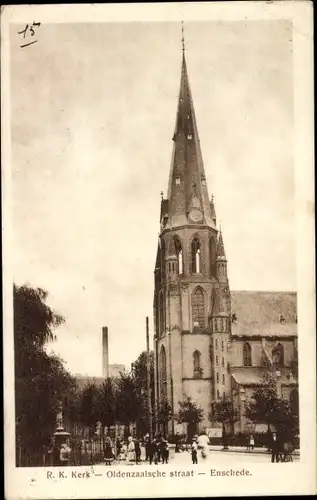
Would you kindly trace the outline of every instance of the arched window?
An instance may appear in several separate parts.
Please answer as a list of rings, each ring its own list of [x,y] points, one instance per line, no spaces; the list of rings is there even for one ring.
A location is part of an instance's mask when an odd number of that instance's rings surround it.
[[[219,383],[219,374],[217,371],[216,378],[217,383]]]
[[[160,352],[159,365],[160,370],[159,372],[160,378],[159,376],[160,384],[160,391],[162,398],[166,399],[167,395],[167,379],[166,358],[166,353],[165,348],[162,344]]]
[[[194,328],[195,326],[204,327],[205,325],[205,313],[204,298],[204,294],[201,288],[197,288],[194,292],[192,296],[192,310],[193,324]]]
[[[222,340],[221,345],[222,351],[224,351],[224,343]]]
[[[223,373],[222,378],[222,384],[225,385],[225,376]]]
[[[200,273],[201,271],[201,252],[200,243],[198,239],[194,238],[191,245],[191,249],[192,267],[192,273]]]
[[[160,332],[161,336],[165,330],[165,314],[164,301],[164,297],[162,292],[159,297],[159,318]]]
[[[217,390],[217,399],[221,398],[220,397],[220,393],[218,388]]]
[[[174,238],[174,240],[175,250],[178,262],[178,274],[183,274],[183,257],[182,246],[180,241],[178,238]]]
[[[273,363],[275,367],[280,367],[284,366],[284,349],[283,347],[279,342],[274,349],[273,348],[272,355]]]
[[[218,365],[218,356],[216,356],[216,365]]]
[[[252,355],[251,348],[250,344],[246,342],[243,346],[243,362],[244,366],[252,366]]]
[[[200,375],[201,373],[201,353],[197,350],[195,350],[193,354],[193,359],[194,375]]]
[[[222,365],[224,368],[224,357],[222,357]]]

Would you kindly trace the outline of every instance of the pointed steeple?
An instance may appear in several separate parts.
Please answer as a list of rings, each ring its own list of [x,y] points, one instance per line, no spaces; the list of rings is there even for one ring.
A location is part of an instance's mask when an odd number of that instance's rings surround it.
[[[223,238],[221,229],[220,227],[219,234],[219,235],[217,247],[217,259],[226,260],[226,256],[224,248]]]
[[[212,216],[208,193],[205,173],[203,163],[193,103],[189,84],[185,54],[185,48],[183,30],[182,28],[182,60],[181,79],[177,113],[175,131],[173,137],[174,142],[168,192],[168,219],[165,227],[171,228],[189,224],[198,224],[207,225],[216,229],[215,223]]]

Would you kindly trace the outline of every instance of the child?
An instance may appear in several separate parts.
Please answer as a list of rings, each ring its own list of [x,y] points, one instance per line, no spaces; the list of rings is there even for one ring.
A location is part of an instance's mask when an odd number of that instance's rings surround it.
[[[197,443],[195,440],[193,440],[191,448],[192,462],[194,464],[198,464],[197,456],[197,452],[198,448]]]
[[[160,448],[161,448],[160,452],[162,459],[162,463],[168,463],[169,455],[169,446],[168,442],[165,438],[161,440]]]

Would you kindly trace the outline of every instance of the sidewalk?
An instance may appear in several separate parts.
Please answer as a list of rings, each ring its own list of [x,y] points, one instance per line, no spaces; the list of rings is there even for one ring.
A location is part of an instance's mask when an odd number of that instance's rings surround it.
[[[246,447],[240,446],[229,446],[229,450],[223,451],[223,447],[221,446],[217,446],[211,445],[210,448],[211,451],[222,451],[225,453],[232,452],[237,453],[258,454],[270,454],[267,450],[267,448],[261,447],[256,447],[255,446],[253,450],[247,450]],[[300,453],[298,449],[294,450],[293,455],[295,455],[299,456]]]
[[[224,453],[232,452],[235,453],[256,454],[269,454],[267,455],[271,454],[268,452],[266,447],[256,447],[252,450],[247,450],[245,446],[229,446],[228,450],[223,451],[223,449],[222,445],[210,445],[209,447],[210,451],[221,451]],[[300,453],[299,449],[295,449],[293,453],[293,455],[299,456],[301,454]],[[174,450],[175,446],[176,445],[171,445],[169,450]]]

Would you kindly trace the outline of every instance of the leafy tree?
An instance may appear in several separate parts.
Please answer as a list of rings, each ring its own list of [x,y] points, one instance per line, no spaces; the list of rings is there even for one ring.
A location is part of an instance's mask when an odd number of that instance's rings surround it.
[[[102,424],[104,428],[108,428],[115,424],[116,414],[116,398],[114,384],[111,378],[107,378],[99,389],[98,394],[97,411],[98,415],[98,419]]]
[[[55,355],[48,355],[45,349],[47,343],[55,339],[55,330],[64,320],[60,315],[55,313],[46,303],[48,293],[40,288],[35,289],[25,285],[19,287],[14,285],[13,291],[14,309],[14,338],[15,360],[15,387],[16,431],[17,443],[28,458],[29,465],[35,465],[39,464],[42,445],[48,444],[55,427],[57,409],[60,401],[70,396],[75,384],[74,380],[64,368],[61,359]]]
[[[100,417],[100,412],[98,408],[99,393],[99,389],[96,384],[94,380],[86,385],[83,389],[81,394],[80,403],[80,420],[85,427],[88,427],[90,435],[93,436],[96,424]]]
[[[136,392],[140,402],[142,410],[137,423],[138,431],[142,434],[149,431],[149,413],[150,415],[148,395],[147,374],[147,367],[148,355],[147,351],[143,351],[133,364],[133,369],[132,374],[135,385]],[[154,355],[153,351],[150,351],[150,386],[151,408],[151,414],[155,419],[155,411],[154,413],[155,403],[154,378]]]
[[[179,403],[180,408],[177,415],[177,420],[181,423],[188,423],[188,428],[187,432],[190,440],[197,430],[198,424],[203,420],[204,416],[204,412],[202,408],[198,406],[195,402],[193,402],[191,396],[186,396],[185,400]]]
[[[272,371],[267,371],[263,373],[260,386],[254,391],[252,400],[247,403],[245,409],[245,416],[253,422],[263,422],[267,423],[269,429],[275,422],[275,417],[278,399],[276,379]]]
[[[234,408],[233,403],[228,397],[225,397],[221,400],[216,402],[212,404],[212,409],[209,415],[209,420],[219,422],[222,424],[222,436],[224,450],[228,448],[227,434],[227,430],[226,426],[229,425],[233,428],[234,423],[239,420],[238,409]]]
[[[163,426],[163,432],[165,436],[167,432],[167,425],[169,421],[173,418],[173,414],[171,406],[167,400],[165,399],[164,399],[160,401],[157,412],[157,420],[159,424]]]
[[[297,431],[298,419],[296,415],[292,410],[290,402],[286,401],[279,397],[277,389],[277,382],[275,373],[270,369],[263,372],[261,380],[261,385],[254,391],[252,399],[247,402],[245,409],[245,416],[250,420],[254,422],[265,422],[270,430],[272,426],[288,440],[292,440]]]
[[[116,388],[116,420],[128,428],[130,424],[136,421],[140,417],[142,409],[140,403],[140,399],[138,396],[133,376],[131,374],[127,374],[121,373],[119,377],[115,380]]]

